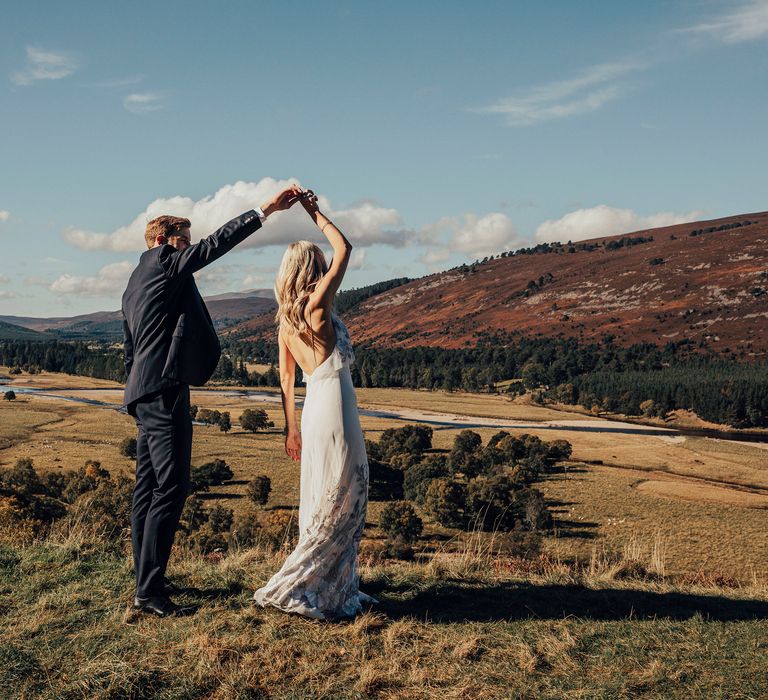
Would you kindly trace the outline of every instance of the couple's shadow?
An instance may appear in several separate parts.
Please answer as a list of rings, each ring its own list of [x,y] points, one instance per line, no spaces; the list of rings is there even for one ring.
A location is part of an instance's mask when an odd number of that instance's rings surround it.
[[[698,615],[706,619],[724,621],[768,619],[768,601],[727,598],[723,596],[674,592],[660,592],[613,588],[591,589],[575,584],[535,584],[520,582],[489,585],[469,580],[450,580],[420,585],[375,580],[363,583],[361,590],[379,599],[379,603],[371,606],[369,610],[381,613],[391,619],[410,617],[439,623],[471,621],[483,622],[531,619],[560,619],[574,617],[596,620],[617,620],[655,619],[686,620]],[[201,603],[223,602],[243,608],[253,605],[243,597],[251,588],[233,581],[228,587],[199,589],[194,597]]]
[[[482,622],[529,619],[561,619],[572,616],[595,620],[673,619],[684,620],[699,615],[706,619],[725,621],[768,619],[768,601],[735,599],[714,595],[617,589],[591,589],[575,584],[535,584],[520,582],[490,585],[465,581],[447,581],[416,587],[409,585],[374,581],[360,587],[366,592],[379,598],[381,603],[371,608],[393,618],[414,617],[435,622],[451,622],[474,621]]]

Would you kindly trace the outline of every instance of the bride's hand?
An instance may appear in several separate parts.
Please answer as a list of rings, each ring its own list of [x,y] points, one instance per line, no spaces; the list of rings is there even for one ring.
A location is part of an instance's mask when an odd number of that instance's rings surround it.
[[[294,461],[299,461],[301,457],[301,451],[302,447],[301,438],[301,434],[297,431],[289,431],[285,440],[285,450],[287,455]]]
[[[307,212],[312,216],[319,211],[318,199],[314,192],[308,189],[300,194],[300,201]]]

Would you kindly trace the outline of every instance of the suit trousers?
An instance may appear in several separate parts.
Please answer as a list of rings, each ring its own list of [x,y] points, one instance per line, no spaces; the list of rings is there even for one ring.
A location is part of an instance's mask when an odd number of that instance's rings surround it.
[[[138,427],[136,474],[136,485],[133,493],[131,521],[133,554],[136,578],[136,594],[141,597],[164,594],[165,572],[179,521],[190,486],[190,469],[192,438],[192,423],[190,415],[189,385],[179,384],[170,388],[149,394],[132,403],[128,408]]]

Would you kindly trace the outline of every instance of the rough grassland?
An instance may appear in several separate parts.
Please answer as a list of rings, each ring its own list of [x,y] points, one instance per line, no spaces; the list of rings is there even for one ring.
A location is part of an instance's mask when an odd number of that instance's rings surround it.
[[[5,545],[0,552],[0,696],[4,698],[146,698],[151,700],[206,698],[659,698],[763,698],[768,690],[768,596],[764,590],[681,589],[668,584],[612,579],[607,571],[582,577],[555,563],[528,575],[494,571],[489,561],[466,559],[456,566],[400,564],[362,568],[362,589],[380,597],[382,603],[352,622],[322,623],[251,606],[251,593],[278,566],[282,555],[272,556],[253,550],[214,561],[177,553],[171,573],[177,581],[200,588],[201,594],[184,600],[202,606],[194,616],[165,620],[136,616],[127,605],[133,589],[129,558],[103,554],[75,536],[63,541],[22,548]]]

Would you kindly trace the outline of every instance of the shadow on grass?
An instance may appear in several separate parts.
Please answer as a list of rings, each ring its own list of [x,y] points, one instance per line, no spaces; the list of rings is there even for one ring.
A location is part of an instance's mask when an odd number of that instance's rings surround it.
[[[596,620],[627,620],[664,618],[683,621],[700,613],[705,619],[725,621],[768,619],[768,602],[756,600],[736,600],[715,595],[709,596],[675,592],[663,593],[648,591],[612,589],[595,590],[576,585],[535,585],[523,582],[485,586],[471,586],[445,582],[414,590],[412,585],[399,586],[375,581],[362,586],[363,590],[382,600],[373,609],[394,619],[408,617],[439,622],[480,621],[535,619],[561,619],[572,616]]]

